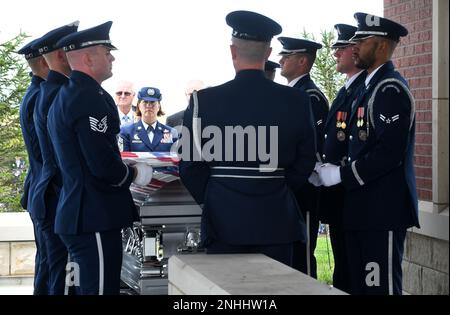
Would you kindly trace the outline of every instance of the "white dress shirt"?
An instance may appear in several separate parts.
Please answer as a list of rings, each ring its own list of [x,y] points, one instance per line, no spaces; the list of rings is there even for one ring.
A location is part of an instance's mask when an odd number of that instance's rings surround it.
[[[148,132],[148,136],[151,144],[153,141],[154,135],[154,131],[149,131],[151,132]],[[147,130],[149,125],[147,124],[142,120],[142,124],[143,124],[145,130]],[[157,129],[156,128],[157,122],[156,120],[151,126],[153,127],[153,130]]]
[[[307,73],[305,74],[304,74],[300,76],[288,83],[288,86],[293,87],[294,87],[297,82],[307,75],[309,74]]]
[[[125,115],[118,107],[118,111],[120,120],[121,127],[127,126],[133,124],[134,122],[134,113],[131,109],[128,114]]]

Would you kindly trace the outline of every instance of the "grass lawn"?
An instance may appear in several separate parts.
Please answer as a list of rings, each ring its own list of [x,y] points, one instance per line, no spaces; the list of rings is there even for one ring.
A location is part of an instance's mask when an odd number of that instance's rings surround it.
[[[323,235],[325,234],[320,234],[317,240],[317,244],[315,252],[315,256],[317,261],[317,270],[318,280],[331,285],[332,283],[332,277],[334,265],[334,261],[333,256],[330,239],[329,236]]]

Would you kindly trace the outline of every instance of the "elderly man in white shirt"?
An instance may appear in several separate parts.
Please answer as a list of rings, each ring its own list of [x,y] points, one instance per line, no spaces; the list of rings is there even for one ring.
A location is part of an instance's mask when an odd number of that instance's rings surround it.
[[[115,99],[118,110],[121,126],[122,127],[130,125],[134,123],[135,116],[133,111],[132,104],[135,94],[133,83],[129,81],[123,81],[119,82],[115,91]]]

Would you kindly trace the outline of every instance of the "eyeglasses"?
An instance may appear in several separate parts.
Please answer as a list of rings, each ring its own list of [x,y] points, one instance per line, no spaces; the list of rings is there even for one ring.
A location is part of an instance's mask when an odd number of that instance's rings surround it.
[[[115,93],[117,96],[121,96],[122,94],[126,96],[129,96],[133,93],[129,92],[118,91]]]

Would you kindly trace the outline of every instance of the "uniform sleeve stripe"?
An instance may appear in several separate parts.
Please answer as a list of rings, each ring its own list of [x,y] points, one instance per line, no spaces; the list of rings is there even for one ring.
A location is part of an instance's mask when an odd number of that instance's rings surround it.
[[[365,185],[364,181],[361,178],[358,173],[356,169],[356,161],[354,161],[351,165],[352,170],[355,177],[358,182],[361,186]]]
[[[193,120],[192,124],[193,132],[192,130],[193,136],[193,140],[195,148],[194,152],[195,150],[202,161],[201,136],[201,132],[200,127],[201,125],[198,117],[199,107],[199,103],[198,98],[197,91],[194,91],[192,95],[194,103],[193,112]]]
[[[372,124],[373,128],[375,129],[374,119],[373,114],[373,107],[375,99],[375,97],[378,91],[384,84],[394,82],[398,84],[406,93],[408,96],[410,100],[411,107],[410,122],[410,127],[409,129],[411,130],[414,120],[416,110],[415,106],[415,102],[413,97],[410,91],[406,85],[401,81],[395,78],[391,78],[384,80],[379,83],[378,84],[373,91],[368,103],[368,115]]]
[[[316,89],[309,89],[305,91],[307,92],[310,97],[315,97],[320,101],[321,99],[321,97],[328,106],[328,101],[326,97],[325,96],[322,92]]]
[[[115,187],[121,187],[126,181],[129,175],[129,168],[125,163],[124,165],[126,169],[126,173],[122,181],[117,185],[112,185]]]

